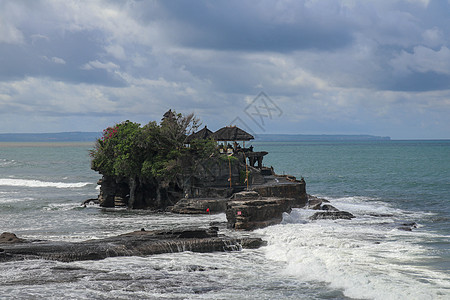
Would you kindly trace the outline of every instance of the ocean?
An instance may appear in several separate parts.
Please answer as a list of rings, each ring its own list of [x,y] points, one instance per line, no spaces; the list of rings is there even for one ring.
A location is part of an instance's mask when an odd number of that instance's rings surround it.
[[[277,172],[305,178],[308,193],[329,200],[331,205],[356,215],[353,220],[308,220],[315,211],[296,209],[285,215],[281,224],[250,232],[237,232],[221,229],[224,234],[259,236],[269,244],[259,249],[219,253],[173,253],[142,257],[119,257],[102,260],[65,263],[55,261],[33,260],[0,263],[0,299],[328,299],[450,299],[450,140],[435,141],[383,141],[253,142],[255,151],[269,151],[263,162]],[[226,222],[225,214],[209,215],[175,215],[168,213],[152,213],[144,210],[106,209],[94,205],[80,206],[84,200],[97,197],[99,191],[96,183],[101,176],[90,169],[89,151],[93,145],[89,143],[2,143],[0,147],[0,232],[12,232],[22,238],[61,241],[77,241],[102,238],[145,228],[149,230],[194,226],[207,227],[210,222]],[[412,225],[412,231],[401,230]]]

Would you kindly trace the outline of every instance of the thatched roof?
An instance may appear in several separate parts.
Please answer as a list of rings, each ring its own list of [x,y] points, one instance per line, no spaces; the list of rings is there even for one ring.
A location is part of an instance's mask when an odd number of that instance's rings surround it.
[[[188,143],[189,143],[196,139],[207,139],[213,135],[213,132],[207,128],[207,126],[204,127],[204,128],[192,134],[187,137],[185,142]]]
[[[228,127],[224,127],[218,130],[213,134],[213,138],[217,141],[248,141],[254,139],[254,137],[250,134],[239,128],[235,126],[232,126]]]
[[[170,110],[165,113],[164,114],[162,120],[167,119],[174,119],[175,117],[174,111],[173,113],[171,110],[172,109],[168,109]]]

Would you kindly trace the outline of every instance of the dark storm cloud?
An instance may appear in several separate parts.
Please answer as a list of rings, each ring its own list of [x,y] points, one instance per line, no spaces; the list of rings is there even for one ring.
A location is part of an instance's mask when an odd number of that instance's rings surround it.
[[[403,137],[444,137],[450,135],[450,22],[448,1],[409,0],[295,0],[245,1],[88,1],[68,0],[0,1],[0,130],[67,131],[67,127],[98,131],[114,122],[131,119],[144,123],[157,118],[169,108],[182,112],[195,112],[207,123],[218,127],[240,115],[259,92],[265,91],[284,112],[283,117],[273,123],[272,128],[279,132],[354,132]],[[62,125],[56,128],[54,122]]]
[[[105,69],[97,68],[93,68],[89,69],[83,68],[88,62],[97,60],[100,54],[104,53],[103,45],[100,41],[104,38],[99,31],[79,31],[75,32],[66,32],[62,35],[57,34],[47,35],[38,35],[38,32],[24,32],[28,38],[26,44],[3,44],[0,48],[0,81],[17,80],[28,76],[47,77],[68,82],[98,84],[109,86],[123,86],[125,83],[121,78],[112,74]]]
[[[193,2],[185,1],[163,1],[161,3],[170,19],[177,21],[167,23],[169,29],[167,33],[175,43],[188,47],[227,50],[252,51],[266,51],[285,52],[308,49],[331,50],[349,45],[352,41],[352,33],[347,21],[343,18],[329,15],[306,9],[300,0],[297,5],[293,4],[291,8],[280,9],[277,13],[276,8],[277,2],[235,1],[197,1]]]
[[[450,89],[450,75],[443,74],[439,74],[435,72],[416,72],[408,75],[395,78],[393,81],[386,84],[385,89],[389,90],[398,91],[402,91],[421,92],[437,90],[446,90]]]

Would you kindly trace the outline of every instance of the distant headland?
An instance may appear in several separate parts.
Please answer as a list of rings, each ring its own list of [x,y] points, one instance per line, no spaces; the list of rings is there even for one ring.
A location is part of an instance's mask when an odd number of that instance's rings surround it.
[[[57,133],[0,133],[0,142],[94,142],[103,134],[100,132],[61,132]],[[319,135],[295,134],[257,134],[254,141],[283,142],[314,141],[387,141],[392,139],[387,136],[359,135],[337,135],[323,134]]]
[[[338,135],[322,134],[318,135],[298,134],[259,134],[255,136],[255,140],[258,141],[286,142],[311,141],[387,141],[392,139],[388,136],[384,136],[362,135]]]

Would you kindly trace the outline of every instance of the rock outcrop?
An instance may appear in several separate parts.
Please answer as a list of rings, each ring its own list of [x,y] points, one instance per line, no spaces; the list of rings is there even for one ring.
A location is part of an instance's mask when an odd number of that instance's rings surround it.
[[[294,176],[270,176],[267,180],[271,180],[265,184],[252,187],[252,190],[257,192],[261,197],[273,197],[295,199],[297,207],[303,207],[307,203],[306,184],[302,178],[300,181],[296,180]]]
[[[74,243],[68,242],[34,241],[29,241],[15,238],[7,234],[2,234],[5,238],[0,239],[0,262],[28,259],[41,259],[56,260],[65,262],[87,260],[97,260],[109,257],[126,256],[143,256],[155,254],[179,252],[185,251],[202,252],[229,251],[239,250],[243,247],[252,248],[258,248],[266,243],[259,238],[232,238],[218,235],[217,228],[206,229],[190,229],[174,231],[147,231],[143,230],[107,238]]]
[[[175,213],[184,214],[199,214],[218,213],[225,212],[227,204],[229,200],[228,198],[185,198],[180,200],[171,208],[171,212]]]
[[[180,200],[171,208],[171,212],[186,214],[196,214],[215,213],[226,212],[229,201],[230,202],[249,200],[251,201],[263,199],[273,201],[277,201],[277,204],[284,213],[293,207],[301,207],[305,206],[307,198],[305,184],[304,182],[296,181],[293,182],[280,179],[275,185],[274,183],[268,184],[264,181],[265,185],[257,185],[252,187],[253,190],[237,192],[228,198],[217,197],[201,198],[185,198]],[[282,199],[286,199],[286,201],[279,201]],[[286,206],[290,207],[287,209],[283,208]],[[278,218],[278,212],[275,218]]]
[[[322,210],[319,212],[317,212],[310,217],[310,220],[329,219],[333,220],[340,219],[345,219],[349,220],[355,217],[350,213],[345,211],[341,211],[335,207],[329,204],[328,200],[309,195],[307,195],[308,200],[306,208],[316,210]]]
[[[241,230],[251,230],[268,226],[278,224],[282,221],[282,216],[284,212],[290,212],[295,207],[304,207],[306,195],[304,188],[304,183],[296,183],[271,186],[266,186],[250,191],[235,193],[227,204],[226,214],[229,228]],[[255,190],[262,191],[264,195],[271,195],[263,197]],[[272,195],[278,195],[282,197],[276,197]],[[283,197],[284,196],[292,196],[289,198]]]
[[[17,237],[14,233],[5,232],[0,235],[0,244],[12,244],[24,242],[26,240]]]
[[[283,212],[290,212],[295,203],[295,199],[277,198],[264,198],[256,200],[237,200],[228,202],[227,207],[226,214],[229,228],[241,230],[252,230],[272,225],[279,224],[282,220],[282,216]]]
[[[312,220],[327,219],[335,220],[338,219],[345,219],[349,220],[355,217],[351,213],[344,211],[324,211],[322,212],[317,212],[309,218]]]

